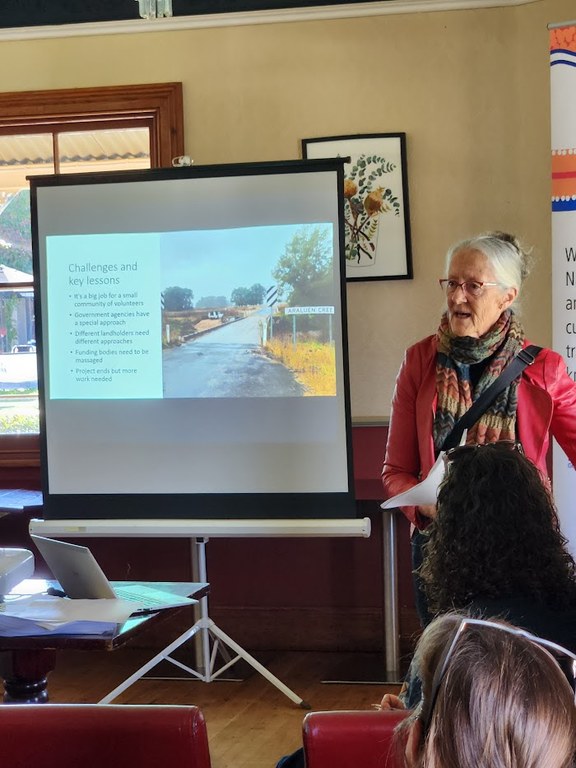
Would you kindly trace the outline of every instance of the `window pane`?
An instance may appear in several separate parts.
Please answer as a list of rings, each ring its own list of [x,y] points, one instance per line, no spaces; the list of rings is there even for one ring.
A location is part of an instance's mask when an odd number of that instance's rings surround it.
[[[38,391],[36,357],[33,294],[33,289],[12,289],[0,287],[0,434],[38,433],[39,429],[38,406]],[[3,284],[9,283],[14,276],[12,270],[0,270],[0,278]]]
[[[31,175],[46,175],[54,172],[51,134],[30,134],[26,135],[0,135],[0,265],[17,269],[28,273],[28,279],[32,280],[32,259],[29,188],[26,176]]]
[[[109,129],[58,133],[59,163],[59,172],[63,174],[68,173],[123,170],[150,168],[150,134],[148,128],[128,128],[124,129]]]
[[[0,434],[38,433],[39,429],[38,414],[38,395],[32,277],[32,259],[29,188],[26,176],[50,174],[54,172],[52,149],[52,138],[50,134],[30,134],[24,135],[0,136]]]

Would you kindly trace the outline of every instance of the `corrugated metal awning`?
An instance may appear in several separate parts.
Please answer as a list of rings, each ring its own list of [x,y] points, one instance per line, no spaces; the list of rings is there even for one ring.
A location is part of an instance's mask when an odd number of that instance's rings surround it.
[[[99,163],[122,160],[145,160],[149,158],[149,131],[145,128],[132,128],[128,129],[107,129],[92,131],[75,131],[58,134],[60,163]],[[18,135],[0,135],[0,172],[3,167],[52,165],[54,161],[52,134],[24,134]]]

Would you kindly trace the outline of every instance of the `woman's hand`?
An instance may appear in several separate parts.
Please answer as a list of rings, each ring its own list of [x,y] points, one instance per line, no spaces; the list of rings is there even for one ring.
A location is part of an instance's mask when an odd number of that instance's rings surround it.
[[[381,703],[378,705],[374,705],[377,709],[389,711],[392,710],[402,710],[407,709],[402,701],[397,695],[391,694],[385,694],[382,699]]]

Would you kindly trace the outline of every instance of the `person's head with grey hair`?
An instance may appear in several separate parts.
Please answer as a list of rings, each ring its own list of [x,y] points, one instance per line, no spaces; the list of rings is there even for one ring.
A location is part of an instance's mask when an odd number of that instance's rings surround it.
[[[485,257],[495,276],[495,280],[502,289],[515,288],[517,293],[516,300],[520,293],[524,281],[530,270],[530,261],[529,252],[523,248],[518,239],[514,235],[499,231],[491,231],[462,240],[452,245],[447,252],[446,261],[446,272],[449,273],[452,260],[457,254],[476,251]]]

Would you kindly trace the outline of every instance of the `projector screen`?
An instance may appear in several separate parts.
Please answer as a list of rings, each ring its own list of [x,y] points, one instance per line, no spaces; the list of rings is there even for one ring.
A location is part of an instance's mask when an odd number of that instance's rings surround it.
[[[255,519],[356,516],[353,492],[347,365],[342,209],[343,161],[334,159],[41,177],[31,178],[33,241],[45,517],[50,519],[175,518]]]

